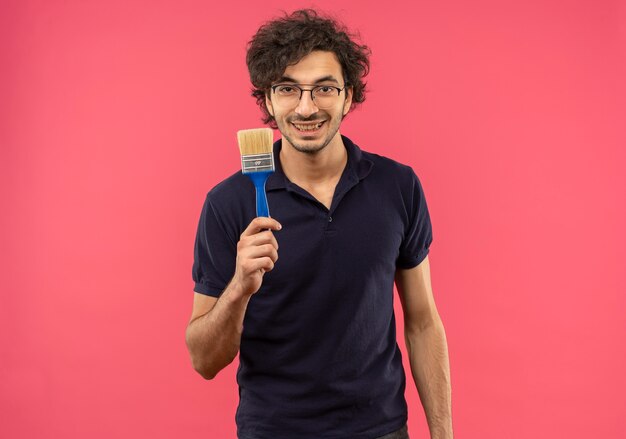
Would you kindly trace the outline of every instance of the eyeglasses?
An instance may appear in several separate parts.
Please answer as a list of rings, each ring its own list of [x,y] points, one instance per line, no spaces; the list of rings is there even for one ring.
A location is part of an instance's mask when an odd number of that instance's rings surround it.
[[[271,88],[279,105],[286,107],[296,107],[301,98],[304,91],[310,92],[312,100],[317,108],[329,108],[336,104],[338,96],[348,86],[347,82],[342,88],[328,85],[319,85],[303,84],[314,88],[307,89],[303,88],[299,85],[293,84],[280,84],[272,85]]]

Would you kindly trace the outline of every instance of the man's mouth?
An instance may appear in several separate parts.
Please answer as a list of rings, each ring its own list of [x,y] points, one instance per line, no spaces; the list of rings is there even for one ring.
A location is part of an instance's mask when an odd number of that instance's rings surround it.
[[[298,131],[305,132],[313,132],[318,130],[326,121],[320,121],[318,122],[305,122],[307,123],[299,122],[292,122],[292,124]]]

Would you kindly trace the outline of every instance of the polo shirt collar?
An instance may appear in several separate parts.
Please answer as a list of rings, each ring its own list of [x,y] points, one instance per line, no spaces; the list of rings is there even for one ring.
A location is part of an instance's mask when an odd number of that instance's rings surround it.
[[[341,137],[348,154],[348,158],[346,166],[342,175],[341,180],[346,178],[349,185],[352,186],[367,177],[371,171],[373,166],[373,162],[363,156],[361,149],[347,137],[342,135]],[[292,184],[288,179],[284,173],[280,161],[280,152],[282,145],[282,140],[278,139],[273,145],[273,150],[275,166],[275,172],[269,176],[265,187],[267,191],[282,189],[288,189]]]

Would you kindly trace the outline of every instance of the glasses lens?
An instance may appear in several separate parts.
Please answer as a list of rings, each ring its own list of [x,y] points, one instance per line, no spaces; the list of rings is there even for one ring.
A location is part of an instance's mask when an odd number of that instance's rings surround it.
[[[300,89],[294,86],[290,85],[278,85],[273,87],[274,92],[277,102],[282,106],[296,106],[300,98]]]
[[[314,88],[312,93],[316,104],[319,108],[326,108],[334,105],[337,101],[339,95],[339,91],[337,88],[330,86],[320,86]]]

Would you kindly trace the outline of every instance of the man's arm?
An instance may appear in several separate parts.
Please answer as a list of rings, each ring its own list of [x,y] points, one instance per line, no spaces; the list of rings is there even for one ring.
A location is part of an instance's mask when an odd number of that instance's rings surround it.
[[[191,358],[194,369],[204,378],[208,380],[213,379],[217,373],[233,361],[239,350],[244,317],[248,302],[249,296],[238,299],[231,298],[239,296],[233,290],[227,287],[219,299],[194,292],[194,306],[191,319],[186,330],[186,342]],[[204,314],[194,315],[208,308]]]
[[[430,433],[432,439],[453,439],[451,409],[451,388],[448,351],[445,331],[434,301],[431,284],[428,255],[419,265],[411,269],[397,269],[395,278],[403,309],[405,328],[405,338],[412,374],[426,415]]]
[[[221,370],[233,361],[239,351],[245,313],[251,296],[259,290],[264,273],[272,270],[278,258],[278,243],[270,230],[280,230],[280,224],[272,218],[259,218],[254,219],[243,233],[237,246],[237,255],[235,273],[231,281],[218,299],[197,293],[194,294],[194,304],[191,318],[186,330],[186,342],[194,369],[206,379],[212,379]]]

